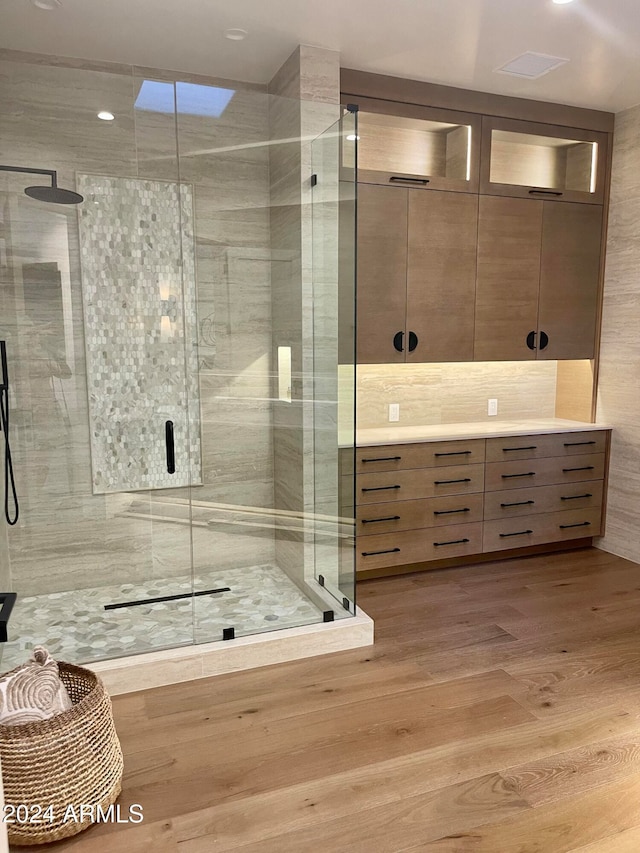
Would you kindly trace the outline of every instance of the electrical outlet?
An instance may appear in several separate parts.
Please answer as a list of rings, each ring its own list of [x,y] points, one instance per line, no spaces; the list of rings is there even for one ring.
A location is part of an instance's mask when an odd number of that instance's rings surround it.
[[[388,407],[388,418],[389,422],[398,422],[400,418],[400,407],[398,403],[391,403]]]
[[[488,407],[487,411],[489,416],[496,416],[498,412],[498,398],[489,398],[488,401]]]

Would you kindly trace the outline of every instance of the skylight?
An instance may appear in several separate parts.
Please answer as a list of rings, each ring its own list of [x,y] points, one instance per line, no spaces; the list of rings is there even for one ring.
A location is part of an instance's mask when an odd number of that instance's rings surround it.
[[[175,103],[174,99],[174,83],[150,80],[144,80],[135,103],[135,109],[155,112],[173,114],[177,103],[177,109],[178,113],[218,118],[222,115],[235,93],[235,90],[212,86],[181,82],[175,83]]]

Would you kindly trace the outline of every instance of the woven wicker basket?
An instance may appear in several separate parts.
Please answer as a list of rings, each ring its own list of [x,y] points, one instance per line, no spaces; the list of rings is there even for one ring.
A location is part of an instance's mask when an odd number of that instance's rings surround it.
[[[76,834],[95,822],[86,806],[92,806],[94,813],[100,807],[106,810],[120,794],[123,769],[123,758],[113,719],[111,701],[100,678],[89,670],[60,661],[59,672],[73,703],[72,708],[44,721],[14,726],[0,726],[0,753],[6,806],[23,806],[21,821],[7,824],[9,840],[15,846],[25,846],[54,841]],[[45,816],[37,824],[24,819],[25,811],[30,819],[38,812],[39,806]],[[83,820],[76,820],[81,805],[85,806]],[[11,818],[11,808],[6,811]]]

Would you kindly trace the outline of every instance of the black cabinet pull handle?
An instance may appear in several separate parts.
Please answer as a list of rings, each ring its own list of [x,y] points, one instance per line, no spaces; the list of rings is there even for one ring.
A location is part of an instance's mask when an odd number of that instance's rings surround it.
[[[361,523],[363,524],[376,523],[387,522],[391,521],[400,520],[400,516],[395,515],[391,517],[386,517],[374,519],[362,519]]]
[[[361,489],[362,492],[369,492],[387,490],[396,490],[402,487],[399,485],[389,485],[391,486],[377,487],[370,487]]]
[[[404,352],[403,345],[403,340],[404,332],[399,330],[394,336],[393,341],[393,345],[396,351],[400,352]]]
[[[464,451],[448,452],[438,452],[434,453],[434,457],[443,457],[463,455],[471,455],[473,451],[469,450]]]
[[[413,352],[416,348],[419,342],[419,340],[415,332],[411,331],[409,333],[409,342],[408,346],[409,352]]]
[[[535,341],[537,332],[532,330],[526,337],[526,343],[527,347],[531,350],[536,350],[536,345]]]
[[[437,516],[440,515],[471,512],[470,508],[462,508],[460,509],[455,509],[444,511],[434,511],[433,514]]]
[[[585,522],[565,525],[559,525],[560,530],[561,529],[567,529],[571,528],[578,527],[590,526],[592,524],[590,522],[586,521]]]
[[[557,197],[561,197],[563,194],[563,192],[536,188],[533,188],[528,191],[530,195],[531,194],[537,194],[548,195]]]
[[[578,499],[591,498],[593,495],[590,493],[586,493],[584,494],[572,496],[561,496],[561,500],[564,501]]]
[[[454,540],[443,542],[434,542],[433,545],[435,547],[440,547],[449,545],[460,544],[466,543],[470,541],[467,537],[462,539]]]
[[[377,458],[361,459],[361,463],[365,463],[383,462],[390,461],[400,461],[402,457],[400,456],[393,456],[391,457],[381,457]]]
[[[388,181],[393,183],[400,182],[406,182],[424,185],[428,185],[430,179],[414,177],[396,176],[391,176]]]
[[[543,331],[541,331],[540,334],[540,350],[542,350],[546,349],[547,345],[548,345],[549,339],[548,335]]]
[[[521,531],[512,533],[505,533],[507,534],[501,533],[499,534],[500,538],[506,538],[510,537],[517,536],[532,534],[534,532],[531,530],[523,530],[525,531]]]
[[[502,448],[503,452],[511,452],[524,451],[533,450],[537,449],[537,446],[521,446],[523,447]]]
[[[365,557],[390,553],[395,553],[400,552],[400,548],[396,547],[396,548],[371,552],[362,552],[362,556]]]
[[[171,474],[175,473],[175,458],[174,435],[174,425],[171,420],[167,420],[165,424],[165,436],[167,472]]]
[[[578,471],[587,470],[594,470],[594,466],[581,466],[583,467],[568,468],[564,468],[562,469],[563,473]]]
[[[434,481],[434,485],[449,484],[454,484],[458,483],[471,482],[471,478],[462,478],[458,479],[443,481]]]
[[[535,472],[525,472],[527,473],[513,474],[505,475],[501,475],[502,479],[518,478],[525,477],[535,476]]]
[[[591,441],[586,441],[574,442],[564,443],[564,447],[580,446],[587,445],[595,445],[597,442],[593,440],[589,440]]]
[[[535,504],[535,500],[528,500],[526,501],[515,502],[509,503],[502,503],[499,505],[503,508],[512,507],[516,506],[531,505]]]

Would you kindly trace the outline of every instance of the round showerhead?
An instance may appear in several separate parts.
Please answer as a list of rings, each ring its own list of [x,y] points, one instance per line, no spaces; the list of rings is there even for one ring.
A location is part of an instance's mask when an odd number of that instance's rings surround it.
[[[73,191],[55,186],[34,185],[36,186],[30,186],[25,189],[25,194],[34,199],[48,203],[65,204],[78,204],[84,201],[83,196]]]

